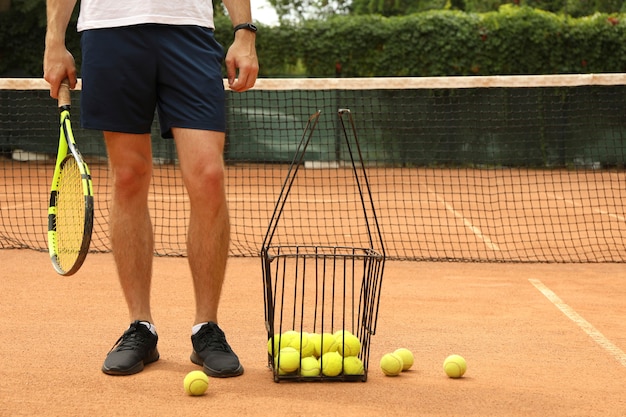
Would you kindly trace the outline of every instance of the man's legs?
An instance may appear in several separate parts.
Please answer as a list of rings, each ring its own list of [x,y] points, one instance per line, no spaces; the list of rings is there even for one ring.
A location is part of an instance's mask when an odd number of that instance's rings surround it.
[[[153,250],[153,232],[147,202],[152,166],[151,144],[149,135],[134,135],[106,132],[105,139],[109,160],[111,180],[113,185],[109,230],[112,248],[120,283],[127,303],[131,321],[139,320],[152,322],[150,306],[150,296]]]
[[[153,252],[153,233],[147,201],[152,169],[151,143],[149,135],[128,134],[105,132],[104,136],[108,154],[111,179],[113,187],[109,228],[110,237],[119,280],[128,308],[131,326],[118,341],[107,357],[102,369],[106,373],[116,375],[126,375],[141,371],[145,364],[156,361],[159,356],[156,346],[157,340],[156,333],[151,325],[152,319],[150,304],[150,296]]]
[[[228,255],[230,235],[229,217],[224,185],[224,170],[223,163],[224,133],[219,132],[174,128],[173,132],[176,142],[183,179],[190,201],[189,226],[187,240],[188,259],[193,279],[196,303],[196,312],[194,324],[211,321],[217,322],[218,308]]]
[[[218,308],[225,274],[230,238],[230,229],[228,209],[225,192],[223,159],[224,133],[212,131],[174,128],[173,132],[176,142],[183,178],[190,200],[190,220],[187,241],[188,258],[194,285],[196,305],[195,325],[206,324],[200,328],[195,326],[196,333],[191,337],[194,349],[191,359],[194,363],[202,365],[206,373],[213,376],[224,377],[240,375],[244,371],[238,359],[226,341],[224,334],[217,325]]]

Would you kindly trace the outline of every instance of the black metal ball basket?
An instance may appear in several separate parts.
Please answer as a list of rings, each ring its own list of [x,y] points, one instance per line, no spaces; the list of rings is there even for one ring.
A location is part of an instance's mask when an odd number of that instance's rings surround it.
[[[264,285],[265,319],[268,341],[267,346],[268,364],[275,381],[367,381],[371,337],[375,334],[385,259],[384,248],[367,175],[351,112],[343,108],[339,112],[339,123],[344,141],[332,146],[338,159],[322,169],[306,169],[306,151],[320,116],[320,111],[311,116],[289,169],[273,213],[261,251]]]

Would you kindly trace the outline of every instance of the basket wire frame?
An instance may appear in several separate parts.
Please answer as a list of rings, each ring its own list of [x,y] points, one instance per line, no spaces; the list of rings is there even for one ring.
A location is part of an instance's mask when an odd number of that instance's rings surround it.
[[[268,338],[268,367],[272,370],[275,382],[283,380],[306,381],[367,381],[371,337],[376,331],[380,294],[385,261],[385,250],[354,122],[350,109],[339,109],[338,115],[355,187],[358,191],[360,207],[367,238],[367,247],[333,246],[325,244],[273,244],[293,186],[320,117],[320,111],[313,114],[308,121],[289,168],[268,227],[261,251],[264,286],[265,321]],[[303,376],[300,370],[289,373],[280,372],[280,356],[276,338],[288,331],[295,331],[300,340],[295,343],[299,346],[305,342],[305,333],[319,333],[323,339],[340,330],[347,330],[360,340],[360,350],[357,356],[363,364],[363,374],[352,375],[345,372],[342,363],[340,375],[328,376],[323,373],[313,376]],[[320,367],[324,368],[324,356],[319,358]],[[345,333],[341,333],[340,339],[345,340]]]

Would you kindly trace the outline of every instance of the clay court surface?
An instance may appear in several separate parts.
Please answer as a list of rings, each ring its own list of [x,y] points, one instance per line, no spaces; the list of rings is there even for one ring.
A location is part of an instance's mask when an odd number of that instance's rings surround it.
[[[129,322],[110,254],[91,254],[77,275],[63,278],[54,273],[46,253],[28,250],[0,250],[3,273],[0,282],[0,416],[153,416],[158,415],[267,416],[623,416],[626,412],[626,294],[623,264],[521,264],[386,262],[377,332],[372,338],[367,382],[274,382],[267,364],[261,265],[258,258],[231,258],[222,303],[220,322],[246,369],[243,377],[211,380],[206,395],[191,398],[183,393],[182,382],[186,373],[198,368],[190,362],[190,330],[194,310],[191,283],[185,258],[155,258],[153,309],[159,336],[160,360],[138,375],[112,378],[99,371],[104,357]],[[385,377],[377,366],[381,355],[402,346],[412,350],[417,361],[411,370],[396,377]],[[469,362],[466,377],[456,380],[445,377],[441,362],[450,353],[462,354]]]

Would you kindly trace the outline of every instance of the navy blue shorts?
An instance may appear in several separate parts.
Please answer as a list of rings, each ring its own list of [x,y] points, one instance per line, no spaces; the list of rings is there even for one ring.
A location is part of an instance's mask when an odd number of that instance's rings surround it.
[[[224,132],[226,126],[224,85],[221,70],[224,57],[224,49],[214,38],[212,30],[196,26],[177,26],[151,24],[115,28],[87,30],[82,35],[82,63],[81,126],[88,129],[140,134],[150,133],[156,108],[158,114],[162,136],[171,139],[173,127],[218,131]]]

